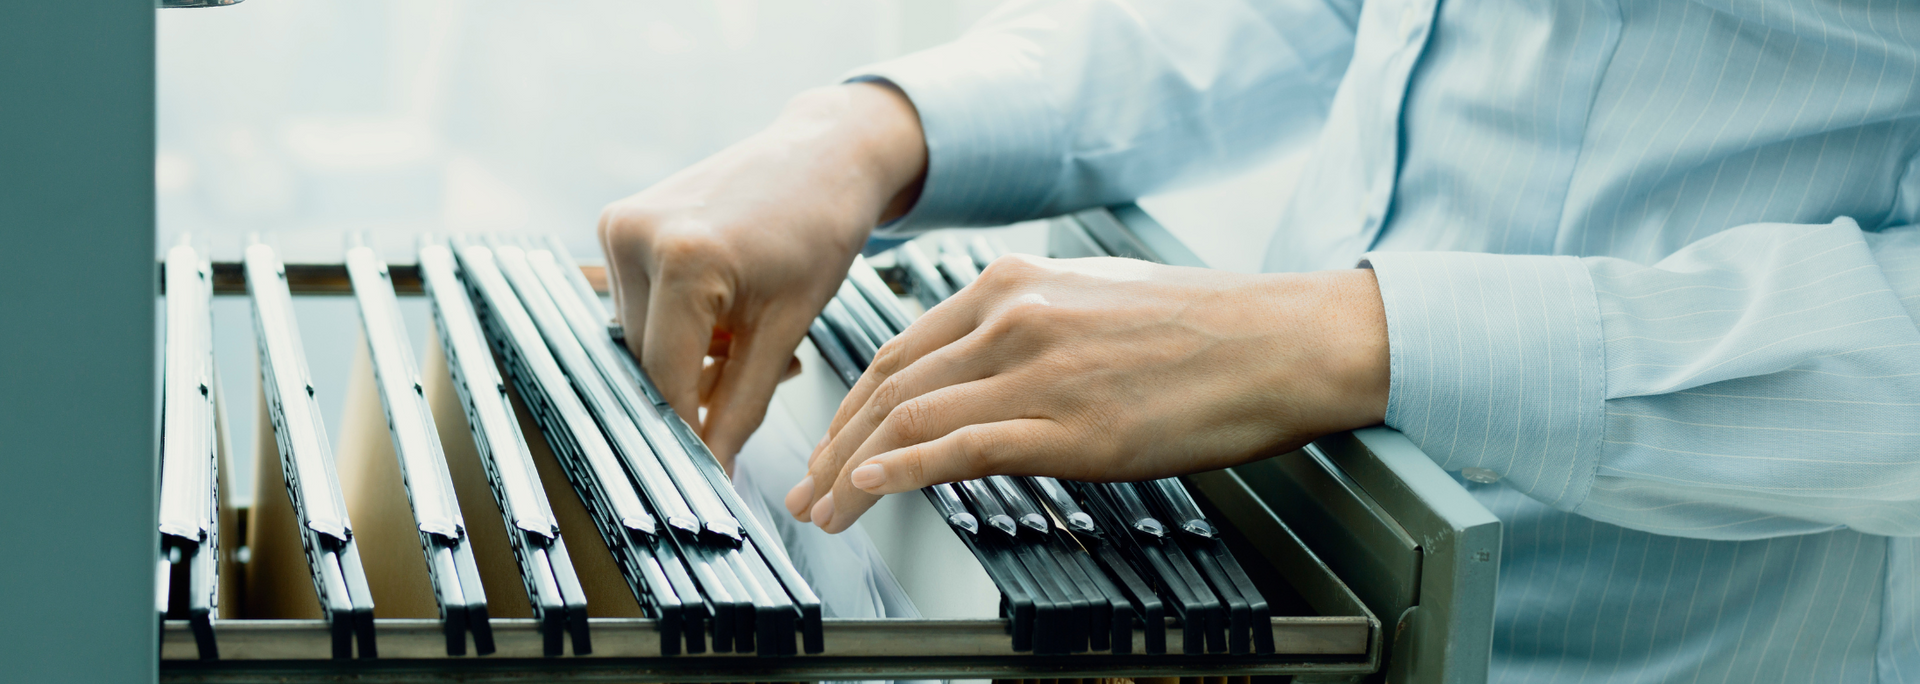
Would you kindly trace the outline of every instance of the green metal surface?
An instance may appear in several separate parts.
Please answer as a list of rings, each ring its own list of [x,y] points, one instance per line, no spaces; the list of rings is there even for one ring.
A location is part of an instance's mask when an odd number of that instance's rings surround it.
[[[1421,561],[1420,545],[1349,478],[1316,455],[1303,449],[1234,468],[1232,472],[1257,491],[1294,530],[1334,568],[1336,574],[1353,582],[1353,589],[1369,606],[1385,606],[1393,612],[1385,616],[1388,623],[1417,601]]]
[[[15,682],[137,682],[155,679],[157,659],[157,426],[156,261],[154,215],[154,0],[63,0],[8,3],[0,19],[0,236],[0,422],[0,521],[6,524],[11,558],[0,569],[0,596],[8,615],[0,625],[0,680]]]
[[[1492,632],[1492,616],[1501,542],[1500,521],[1397,430],[1379,427],[1332,435],[1313,444],[1337,468],[1351,477],[1421,544],[1422,567],[1416,605],[1405,612],[1392,629],[1395,637],[1389,656],[1400,661],[1387,667],[1388,681],[1479,682],[1487,679]],[[1409,676],[1394,676],[1403,670]]]
[[[1402,434],[1383,426],[1327,436],[1306,448],[1231,469],[1236,477],[1268,505],[1387,626],[1383,668],[1365,681],[1478,683],[1487,679],[1501,533],[1498,520]],[[1083,211],[1056,221],[1049,233],[1049,252],[1058,257],[1113,255],[1184,266],[1206,267],[1203,261],[1136,205]]]

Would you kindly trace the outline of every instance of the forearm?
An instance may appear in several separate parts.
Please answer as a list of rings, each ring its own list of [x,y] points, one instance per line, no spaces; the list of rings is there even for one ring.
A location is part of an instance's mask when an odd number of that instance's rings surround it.
[[[1189,2],[1177,0],[1039,0],[1007,3],[956,42],[853,71],[854,77],[884,79],[902,89],[918,107],[930,152],[923,196],[911,212],[884,230],[889,236],[956,225],[998,225],[1130,200],[1168,185],[1230,172],[1286,145],[1312,139],[1351,56],[1355,3],[1316,0]]]
[[[1607,354],[1606,422],[1594,493],[1579,512],[1609,522],[1665,533],[1718,538],[1753,538],[1805,533],[1845,526],[1871,534],[1920,535],[1920,461],[1920,331],[1913,313],[1920,308],[1920,226],[1866,233],[1844,218],[1822,225],[1761,224],[1736,228],[1686,248],[1650,267],[1609,259],[1584,259],[1594,278]]]

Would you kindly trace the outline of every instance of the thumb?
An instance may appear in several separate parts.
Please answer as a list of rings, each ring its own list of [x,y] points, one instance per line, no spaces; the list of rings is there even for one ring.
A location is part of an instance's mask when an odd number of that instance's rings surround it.
[[[646,321],[640,353],[642,365],[671,406],[691,425],[698,425],[699,388],[702,369],[724,294],[702,284],[669,277],[661,277],[651,284],[645,312]]]
[[[784,380],[795,361],[793,354],[803,331],[784,330],[788,326],[774,323],[775,329],[764,326],[752,330],[736,331],[726,358],[720,369],[707,404],[708,412],[702,431],[709,447],[730,471],[733,458],[762,421],[778,384]]]

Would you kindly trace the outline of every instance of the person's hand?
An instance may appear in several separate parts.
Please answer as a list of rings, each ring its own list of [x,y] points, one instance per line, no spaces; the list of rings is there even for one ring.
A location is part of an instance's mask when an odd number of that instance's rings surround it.
[[[1382,304],[1370,269],[1303,274],[1245,275],[1112,258],[1053,260],[1015,255],[994,262],[977,281],[933,309],[884,347],[842,404],[810,462],[810,473],[787,496],[789,512],[832,533],[846,529],[882,495],[995,474],[1042,475],[1085,481],[1141,480],[1230,466],[1291,449],[1327,433],[1379,423],[1384,418],[1388,387],[1387,342]]]
[[[797,368],[793,354],[815,314],[827,304],[877,220],[903,213],[915,197],[927,154],[917,115],[904,96],[887,86],[861,83],[820,89],[800,95],[771,127],[604,210],[598,223],[616,309],[629,346],[677,412],[696,427],[730,473],[734,455],[763,418],[776,385]],[[697,409],[706,407],[704,423]]]

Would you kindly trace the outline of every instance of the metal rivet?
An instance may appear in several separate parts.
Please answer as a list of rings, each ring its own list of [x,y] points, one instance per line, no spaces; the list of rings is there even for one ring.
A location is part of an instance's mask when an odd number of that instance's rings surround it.
[[[1491,470],[1480,468],[1466,468],[1461,471],[1463,477],[1472,482],[1484,484],[1494,483],[1501,479],[1501,475]]]

